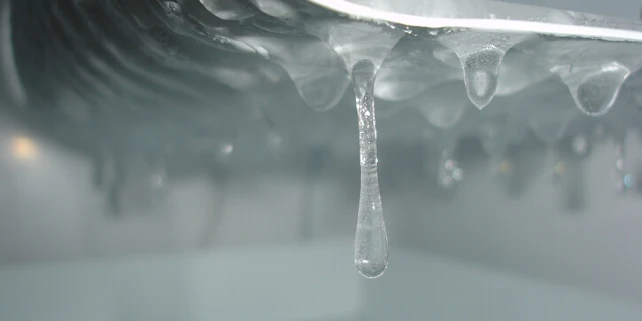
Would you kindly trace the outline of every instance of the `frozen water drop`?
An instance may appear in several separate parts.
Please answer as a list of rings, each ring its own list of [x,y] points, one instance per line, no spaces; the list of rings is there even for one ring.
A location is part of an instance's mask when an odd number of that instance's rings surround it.
[[[616,62],[601,65],[571,66],[556,67],[551,70],[556,72],[568,86],[578,108],[587,115],[592,116],[601,116],[607,113],[614,105],[623,84],[630,74],[630,70],[624,66]]]
[[[370,60],[359,60],[354,66],[351,72],[356,99],[356,105],[358,117],[361,176],[361,185],[355,241],[355,250],[354,257],[355,263],[360,273],[367,278],[376,278],[383,274],[388,264],[388,243],[379,188],[377,168],[377,150],[376,141],[377,135],[376,128],[374,98],[373,90],[377,67]]]
[[[464,70],[464,79],[468,96],[472,103],[481,110],[488,105],[495,95],[497,87],[497,80],[499,72],[499,68],[505,52],[493,48],[489,48],[482,51],[467,56],[462,59],[462,66]]]
[[[501,63],[506,53],[515,45],[531,36],[530,34],[520,34],[498,33],[479,31],[463,31],[444,35],[438,38],[439,42],[454,52],[459,59],[464,72],[464,79],[468,95],[472,103],[480,109],[488,105],[497,92],[498,78]],[[437,50],[434,54],[436,58],[450,64],[455,59],[447,52]]]
[[[578,87],[576,95],[577,102],[584,113],[591,115],[598,116],[607,112],[613,105],[617,97],[621,85],[624,80],[626,72],[621,72],[614,70],[592,77],[588,79]]]
[[[375,97],[391,101],[398,101],[413,98],[426,91],[454,79],[462,79],[462,74],[460,68],[459,60],[454,68],[441,62],[434,58],[426,48],[430,48],[433,44],[421,38],[402,39],[399,43],[386,58],[379,72],[378,70],[375,87]],[[458,92],[461,89],[457,87]],[[432,95],[439,97],[440,95]]]
[[[525,57],[519,54],[509,52],[502,61],[499,73],[496,94],[498,96],[509,96],[515,93],[519,92],[536,84],[544,82],[547,79],[554,76],[552,73],[544,68],[535,68],[530,64],[524,63]]]

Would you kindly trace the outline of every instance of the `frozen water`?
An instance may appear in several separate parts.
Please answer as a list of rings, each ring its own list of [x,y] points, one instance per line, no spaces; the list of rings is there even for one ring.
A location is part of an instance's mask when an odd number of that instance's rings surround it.
[[[434,58],[431,53],[432,49],[431,43],[427,39],[418,37],[409,37],[403,39],[399,44],[386,59],[377,75],[375,90],[375,95],[379,98],[391,101],[398,101],[412,98],[425,91],[438,85],[448,81],[462,78],[461,70],[449,66]]]
[[[528,61],[528,59],[521,54],[510,52],[508,52],[503,59],[499,72],[496,93],[497,96],[507,96],[512,95],[538,83],[542,82],[554,76],[550,71],[544,68],[540,68],[533,63]]]
[[[464,79],[468,96],[473,104],[480,109],[488,105],[495,95],[497,84],[497,78],[499,73],[499,69],[503,55],[501,51],[494,48],[488,48],[464,57],[462,63],[464,71]]]
[[[389,26],[357,22],[319,21],[310,21],[306,26],[307,31],[328,43],[331,47],[342,59],[346,67],[346,70],[351,71],[356,62],[366,59],[370,61],[379,69],[385,59],[397,43],[405,34],[401,29],[394,29]]]
[[[616,62],[612,62],[604,64],[591,64],[581,65],[559,66],[553,68],[552,71],[558,74],[567,85],[575,101],[578,108],[584,113],[590,116],[600,116],[606,114],[613,106],[618,96],[622,85],[631,72],[628,68]]]
[[[505,54],[510,49],[516,44],[528,38],[528,35],[520,34],[513,35],[505,33],[498,33],[475,31],[464,31],[443,35],[438,37],[438,41],[453,51],[461,61],[467,93],[471,101],[477,108],[482,109],[489,104],[496,94],[500,67]]]
[[[355,264],[362,275],[369,278],[379,277],[386,269],[388,262],[388,244],[379,189],[377,166],[377,137],[374,98],[374,88],[377,71],[394,46],[405,33],[400,30],[383,25],[376,25],[358,22],[309,21],[306,27],[307,31],[328,43],[341,58],[346,69],[350,71],[355,92],[358,120],[361,175],[361,186],[355,242]]]
[[[290,42],[277,37],[247,37],[242,40],[255,48],[263,48],[270,59],[280,64],[290,76],[303,100],[312,108],[319,111],[329,110],[338,104],[350,84],[350,80],[347,73],[343,68],[342,62],[338,55],[322,41],[313,38],[299,39],[296,46],[292,46]]]
[[[642,48],[639,44],[631,43],[613,43],[582,40],[560,39],[559,40],[546,42],[530,53],[534,61],[558,75],[567,86],[579,110],[590,116],[600,116],[606,114],[614,105],[623,84],[633,71],[637,71],[642,65],[642,57],[638,54]]]
[[[355,91],[359,128],[359,139],[361,174],[361,187],[355,241],[355,264],[362,275],[369,278],[375,278],[384,273],[388,263],[388,243],[379,188],[377,164],[377,137],[373,90],[377,68],[370,60],[362,60],[357,62],[351,72]]]

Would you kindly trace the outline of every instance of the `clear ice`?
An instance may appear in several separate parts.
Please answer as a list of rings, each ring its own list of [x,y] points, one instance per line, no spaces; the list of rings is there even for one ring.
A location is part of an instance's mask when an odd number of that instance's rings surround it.
[[[384,60],[405,33],[401,30],[382,25],[377,25],[357,22],[341,23],[330,21],[311,21],[306,27],[307,31],[326,42],[341,58],[346,68],[350,72],[355,93],[358,118],[361,176],[361,187],[356,231],[354,260],[359,272],[367,278],[377,278],[383,274],[388,264],[388,243],[379,188],[377,166],[377,137],[375,117],[374,90],[376,75]]]
[[[359,135],[361,178],[361,185],[355,242],[355,263],[360,273],[367,278],[377,278],[383,274],[388,264],[388,243],[379,188],[377,166],[377,138],[374,99],[374,84],[377,67],[368,59],[356,62],[352,70],[352,76],[355,94],[359,128]]]
[[[443,35],[438,38],[439,42],[453,51],[459,59],[463,69],[465,86],[468,96],[473,104],[480,110],[487,106],[494,97],[497,91],[499,73],[501,64],[506,52],[516,44],[526,39],[529,35],[522,34],[518,35],[483,32],[467,31]],[[435,52],[436,57],[439,58],[439,53]]]
[[[641,48],[640,44],[632,43],[599,42],[584,40],[562,40],[546,42],[533,51],[534,59],[538,64],[547,68],[553,73],[559,76],[568,88],[578,109],[585,114],[591,116],[602,116],[611,110],[617,99],[623,84],[635,70],[639,70],[642,65],[642,59],[639,54]]]
[[[629,69],[616,61],[604,64],[597,64],[557,66],[551,70],[558,74],[567,85],[573,97],[578,108],[587,115],[592,116],[600,116],[606,114],[613,106],[617,98],[623,83],[631,73]]]
[[[462,64],[464,72],[464,79],[468,96],[474,105],[481,109],[490,103],[495,94],[497,85],[497,80],[499,73],[499,69],[504,53],[494,48],[489,48],[467,56],[462,59]]]
[[[408,37],[402,39],[386,59],[381,68],[377,74],[375,88],[375,97],[390,101],[400,101],[414,98],[428,90],[433,89],[438,86],[449,81],[462,79],[462,74],[458,65],[454,67],[443,63],[431,56],[431,47],[435,45],[431,42],[419,37]]]
[[[281,65],[291,78],[302,99],[308,106],[317,111],[326,111],[335,107],[348,89],[350,82],[347,72],[343,68],[341,58],[325,43],[318,39],[302,39],[297,42],[297,46],[293,47],[290,42],[277,37],[246,37],[240,39],[254,48],[263,48],[267,53],[267,57]]]
[[[504,57],[499,71],[497,88],[496,93],[497,96],[509,96],[519,92],[535,85],[543,82],[554,75],[544,68],[534,68],[532,64],[524,63],[527,59],[523,54],[511,53],[510,52]]]

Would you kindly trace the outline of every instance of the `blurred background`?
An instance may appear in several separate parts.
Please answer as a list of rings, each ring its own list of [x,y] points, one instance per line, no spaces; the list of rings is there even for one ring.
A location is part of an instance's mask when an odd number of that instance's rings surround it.
[[[641,80],[637,72],[629,78],[609,115],[593,119],[579,111],[562,80],[553,79],[514,96],[498,97],[481,112],[468,101],[440,101],[429,94],[439,92],[466,98],[461,79],[446,80],[406,109],[393,102],[378,102],[380,186],[390,245],[390,265],[383,277],[371,281],[359,276],[353,263],[353,243],[359,192],[358,130],[352,90],[325,89],[323,81],[299,86],[293,70],[237,53],[244,48],[229,35],[249,37],[258,32],[279,34],[270,42],[284,48],[283,39],[301,34],[270,19],[250,21],[230,5],[245,6],[245,1],[180,1],[0,0],[0,320],[5,321],[142,320],[494,320],[639,320],[642,313],[642,264],[637,245],[642,244],[642,147],[639,127],[641,98],[634,93]],[[640,9],[634,2],[510,0],[521,3],[581,11],[638,20]],[[187,12],[204,29],[222,34],[206,46],[171,16]],[[253,9],[283,12],[276,1],[252,0]],[[322,113],[310,107],[317,99],[335,106]],[[421,108],[436,101],[450,109]],[[221,8],[224,18],[211,16],[211,7]],[[299,15],[315,13],[304,6]],[[291,60],[312,53],[302,50]],[[559,94],[542,98],[542,92]]]

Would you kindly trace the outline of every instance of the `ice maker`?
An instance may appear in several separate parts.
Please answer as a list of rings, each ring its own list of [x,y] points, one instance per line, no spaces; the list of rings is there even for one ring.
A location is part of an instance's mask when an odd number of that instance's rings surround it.
[[[642,263],[636,247],[642,243],[642,150],[640,126],[642,119],[642,25],[639,5],[631,2],[516,0],[0,0],[0,321],[141,320],[493,320],[641,320],[642,311]]]

